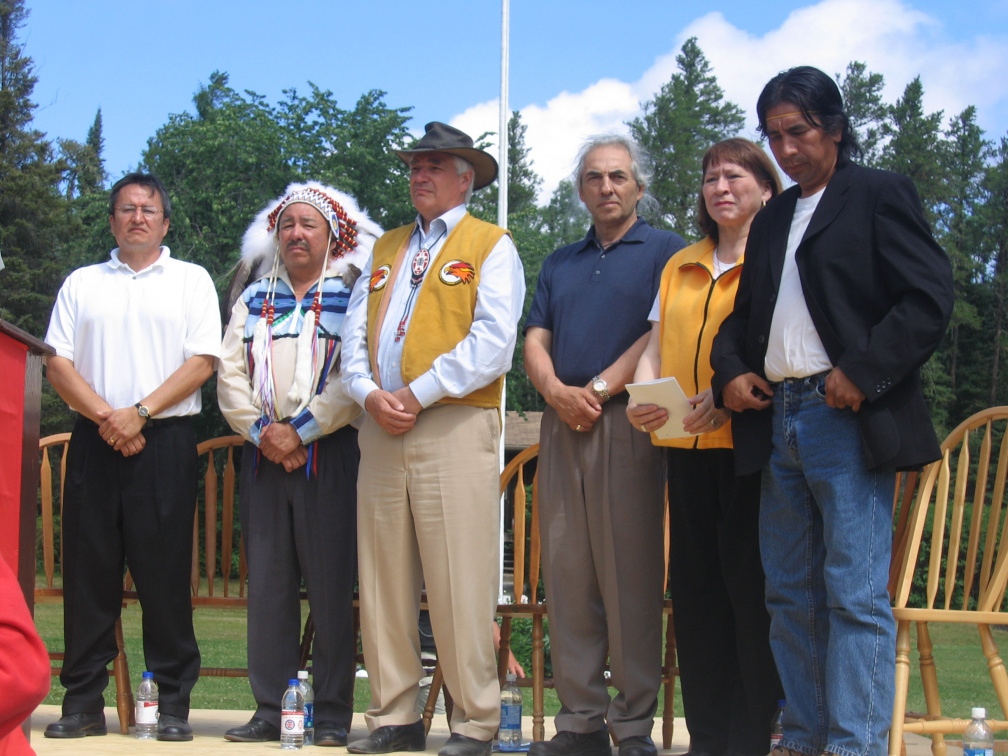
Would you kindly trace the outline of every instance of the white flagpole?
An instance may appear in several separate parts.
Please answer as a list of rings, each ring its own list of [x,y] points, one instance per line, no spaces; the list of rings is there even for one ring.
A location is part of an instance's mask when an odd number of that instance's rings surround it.
[[[509,112],[508,97],[509,63],[509,0],[502,0],[500,101],[499,108],[499,125],[498,223],[500,227],[507,228],[508,203],[508,128]],[[501,600],[504,596],[504,498],[502,495],[500,510],[499,589],[498,593]],[[501,407],[501,431],[499,468],[503,471],[505,450],[506,378],[502,386]]]

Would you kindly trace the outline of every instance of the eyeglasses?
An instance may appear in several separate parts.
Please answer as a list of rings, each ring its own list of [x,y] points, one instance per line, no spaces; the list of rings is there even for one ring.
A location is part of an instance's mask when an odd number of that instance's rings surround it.
[[[133,217],[139,208],[145,219],[152,219],[156,218],[158,214],[163,213],[163,210],[157,208],[152,206],[144,206],[140,207],[132,205],[125,205],[114,208],[121,217]]]

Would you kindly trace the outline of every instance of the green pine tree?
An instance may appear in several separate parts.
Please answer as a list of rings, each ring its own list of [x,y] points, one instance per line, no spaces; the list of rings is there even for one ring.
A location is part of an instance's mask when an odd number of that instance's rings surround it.
[[[703,154],[712,144],[737,134],[744,126],[744,114],[738,105],[726,100],[709,63],[694,36],[684,42],[677,59],[678,70],[653,98],[643,105],[644,115],[628,123],[633,138],[646,149],[655,165],[649,193],[657,201],[657,217],[649,218],[655,226],[674,230],[686,237],[696,235],[696,199],[701,183],[701,162]]]

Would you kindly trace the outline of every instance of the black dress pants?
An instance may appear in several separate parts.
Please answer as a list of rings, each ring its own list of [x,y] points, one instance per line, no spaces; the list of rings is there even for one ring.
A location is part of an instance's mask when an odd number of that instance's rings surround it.
[[[670,584],[684,712],[691,740],[690,751],[698,756],[762,756],[769,751],[770,722],[783,693],[769,643],[769,617],[765,605],[764,575],[760,559],[758,526],[760,474],[735,478],[732,449],[668,449],[670,525]]]
[[[250,685],[257,704],[256,716],[280,728],[280,702],[289,678],[296,677],[301,633],[300,588],[303,577],[315,628],[312,662],[315,699],[314,722],[332,721],[349,729],[352,720],[356,649],[353,622],[353,595],[356,572],[356,512],[359,454],[356,429],[347,425],[317,442],[310,476],[304,467],[291,472],[261,456],[256,464],[256,446],[246,442],[242,455],[240,516],[249,569],[248,620],[248,664]]]
[[[117,654],[113,625],[121,612],[125,560],[131,571],[143,612],[142,625],[145,662],[159,686],[159,712],[188,718],[191,691],[199,676],[200,656],[193,629],[190,584],[193,526],[197,492],[197,457],[194,431],[188,417],[151,422],[143,431],[147,446],[139,454],[126,458],[102,441],[96,424],[81,416],[74,427],[68,449],[62,527],[64,575],[65,660],[60,680],[66,689],[62,713],[99,713],[105,705],[103,692],[108,683],[107,665]]]

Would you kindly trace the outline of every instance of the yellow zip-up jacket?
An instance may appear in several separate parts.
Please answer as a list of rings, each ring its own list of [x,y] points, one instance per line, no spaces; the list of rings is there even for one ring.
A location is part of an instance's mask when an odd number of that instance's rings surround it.
[[[710,388],[713,372],[710,361],[712,342],[722,322],[733,309],[743,259],[717,279],[713,277],[713,256],[717,245],[710,236],[676,253],[665,266],[659,288],[661,377],[674,376],[688,397]],[[715,430],[692,437],[660,440],[652,433],[652,442],[657,445],[691,449],[732,448],[731,422]]]

